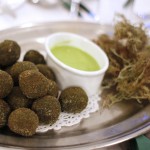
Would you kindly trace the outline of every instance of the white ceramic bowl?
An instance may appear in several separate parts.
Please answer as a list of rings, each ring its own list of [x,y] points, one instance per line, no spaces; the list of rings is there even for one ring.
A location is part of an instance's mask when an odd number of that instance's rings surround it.
[[[105,53],[102,49],[92,42],[84,37],[75,34],[62,32],[58,32],[60,33],[54,33],[47,37],[45,44],[46,51],[47,53],[47,63],[53,70],[56,76],[59,86],[62,90],[68,87],[74,86],[78,86],[84,89],[88,96],[91,96],[97,93],[100,89],[101,83],[105,73],[108,67],[109,63],[108,59]],[[73,68],[65,64],[59,60],[52,54],[51,49],[55,46],[59,44],[60,43],[64,43],[64,45],[70,45],[79,48],[84,51],[90,55],[96,60],[100,67],[100,70],[94,71],[84,71],[76,69]]]

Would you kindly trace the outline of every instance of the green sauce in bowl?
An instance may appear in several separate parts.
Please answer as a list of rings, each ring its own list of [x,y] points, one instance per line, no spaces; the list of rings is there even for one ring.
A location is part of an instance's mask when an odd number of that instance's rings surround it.
[[[96,71],[100,69],[100,67],[96,60],[90,55],[82,50],[73,46],[65,45],[59,45],[61,46],[56,46],[51,49],[52,54],[59,60],[65,64],[71,67],[79,70],[88,71]]]

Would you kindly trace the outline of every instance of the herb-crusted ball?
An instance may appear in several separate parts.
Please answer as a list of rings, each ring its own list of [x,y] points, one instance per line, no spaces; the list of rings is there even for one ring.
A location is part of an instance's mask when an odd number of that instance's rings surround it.
[[[49,88],[48,93],[46,94],[53,96],[57,98],[59,92],[59,88],[55,81],[51,80],[48,80]]]
[[[79,113],[86,108],[88,101],[88,97],[84,90],[82,88],[78,87],[69,87],[62,91],[61,95],[60,95],[59,99],[61,106],[62,111],[70,113]]]
[[[20,46],[14,41],[10,40],[6,40],[1,43],[0,44],[0,66],[5,67],[9,66],[13,64],[19,59],[20,55],[20,50],[21,52]]]
[[[47,78],[51,80],[54,80],[55,82],[56,78],[55,75],[51,68],[50,69],[47,65],[39,64],[38,63],[37,68],[39,69],[39,73],[40,72]]]
[[[11,131],[12,131],[17,134],[24,136],[30,136],[34,135],[39,124],[39,120],[37,114],[36,116],[35,112],[27,108],[21,108],[17,109],[12,112],[11,113],[8,119],[8,125]]]
[[[26,108],[30,107],[32,104],[32,100],[27,98],[22,92],[18,86],[15,87],[14,86],[12,91],[7,98],[7,101],[13,111],[14,110],[20,108],[24,108],[22,107]]]
[[[6,125],[9,113],[10,113],[10,108],[8,104],[2,99],[0,99],[0,128],[1,128]]]
[[[35,101],[34,102],[32,106],[32,110],[34,110],[38,116],[40,121],[40,123],[45,124],[53,124],[57,121],[60,114],[61,108],[60,109],[60,104],[59,102],[55,97],[51,96],[47,95],[49,96],[46,96]]]
[[[36,99],[44,96],[47,95],[49,88],[48,80],[44,75],[37,71],[33,70],[27,70],[23,72],[19,75],[19,85],[21,90],[25,96],[32,99]]]
[[[7,72],[0,70],[0,98],[5,98],[7,95],[8,97],[8,95],[11,91],[13,87],[13,79],[12,78]]]
[[[38,69],[34,63],[28,61],[24,61],[22,62],[18,62],[13,65],[10,69],[10,73],[16,85],[18,84],[18,80],[19,76],[23,71],[30,70],[34,70],[38,71]]]
[[[35,64],[46,64],[45,60],[43,56],[44,55],[42,55],[36,50],[30,50],[25,54],[24,59],[24,61],[29,61],[34,63]]]

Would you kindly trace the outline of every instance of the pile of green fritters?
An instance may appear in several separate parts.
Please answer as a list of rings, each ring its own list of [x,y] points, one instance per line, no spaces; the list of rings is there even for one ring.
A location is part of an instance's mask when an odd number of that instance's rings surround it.
[[[65,89],[60,93],[60,90],[57,81],[56,77],[52,69],[47,66],[44,57],[36,50],[28,50],[24,57],[23,61],[18,61],[21,53],[21,49],[17,42],[10,40],[6,40],[0,43],[0,127],[2,130],[4,126],[8,126],[11,131],[17,134],[24,136],[30,136],[34,135],[39,124],[48,124],[52,125],[58,120],[61,112],[74,113],[80,113],[87,106],[88,100],[88,96],[82,88],[78,87],[69,87]]]

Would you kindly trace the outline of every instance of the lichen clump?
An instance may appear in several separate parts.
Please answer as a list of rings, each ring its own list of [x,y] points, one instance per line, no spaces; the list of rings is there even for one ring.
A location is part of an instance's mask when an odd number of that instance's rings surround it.
[[[107,71],[103,81],[103,88],[104,88],[102,96],[103,96],[103,100],[102,103],[104,107],[110,106],[111,105],[117,102],[125,100],[138,100],[136,101],[141,102],[144,100],[149,100],[150,102],[150,52],[148,44],[148,38],[146,34],[146,32],[141,24],[138,26],[131,25],[131,24],[128,20],[123,17],[121,22],[119,22],[115,25],[114,30],[114,35],[112,36],[111,37],[105,34],[99,36],[95,41],[96,43],[104,49],[107,54],[109,58],[110,64],[108,71]]]

